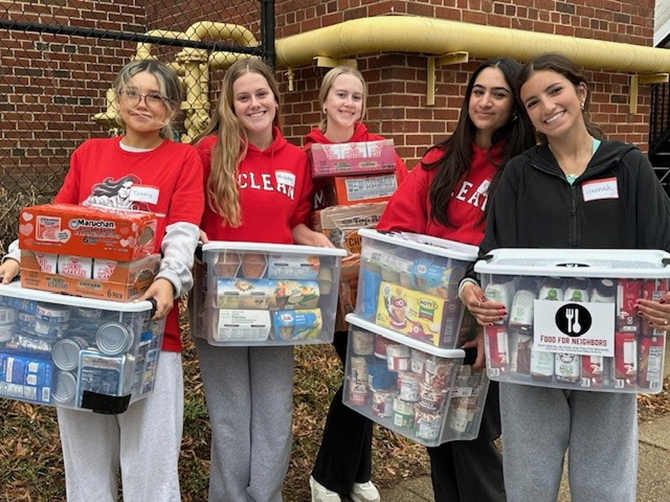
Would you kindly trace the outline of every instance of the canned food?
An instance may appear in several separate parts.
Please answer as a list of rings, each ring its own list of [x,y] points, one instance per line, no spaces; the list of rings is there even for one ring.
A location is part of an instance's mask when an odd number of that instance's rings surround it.
[[[11,307],[0,306],[0,324],[14,324],[17,320],[18,314],[17,310]]]
[[[368,365],[366,359],[363,357],[351,357],[350,361],[351,375],[352,379],[356,381],[365,382],[367,385],[368,379]]]
[[[75,375],[67,371],[58,371],[54,377],[52,388],[52,399],[57,403],[65,404],[73,401],[76,395],[77,383]]]
[[[410,362],[410,348],[406,346],[398,344],[389,344],[386,348],[388,370],[400,372],[409,370]]]
[[[42,337],[55,339],[56,338],[62,338],[67,332],[69,328],[69,323],[52,323],[36,320],[35,323],[34,330],[35,334]]]
[[[414,373],[408,372],[404,372],[399,374],[400,390],[400,397],[403,401],[414,402],[419,401],[419,389],[420,377]]]
[[[101,352],[108,355],[115,355],[123,353],[129,350],[132,346],[134,337],[131,329],[127,325],[117,322],[108,322],[99,327],[96,333],[96,345]]]
[[[373,412],[377,415],[381,417],[393,417],[393,394],[387,391],[373,391],[371,401],[371,405]]]
[[[85,339],[76,336],[59,340],[59,341],[54,344],[51,355],[55,366],[62,370],[73,370],[77,367],[79,358],[79,352],[89,347]]]
[[[12,324],[4,324],[0,325],[0,343],[2,342],[6,342],[10,341],[12,336],[14,332],[15,323],[10,323]]]
[[[365,382],[363,382],[352,380],[349,384],[349,399],[353,405],[365,405],[367,401],[367,397],[368,391]]]
[[[70,311],[69,307],[65,306],[51,304],[39,303],[38,302],[35,314],[37,320],[49,323],[65,323],[70,321]]]
[[[374,334],[366,331],[356,330],[352,330],[352,344],[353,352],[358,355],[372,355],[374,351]]]

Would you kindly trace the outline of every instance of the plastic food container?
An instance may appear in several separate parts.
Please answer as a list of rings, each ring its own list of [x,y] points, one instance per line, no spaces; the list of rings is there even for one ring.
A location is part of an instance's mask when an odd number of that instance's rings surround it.
[[[153,303],[148,301],[125,303],[69,296],[22,288],[17,282],[9,285],[0,285],[0,323],[0,331],[4,334],[0,343],[0,397],[40,404],[112,414],[123,413],[133,401],[147,397],[153,390],[164,330],[165,321],[150,321],[154,311]]]
[[[192,331],[196,337],[206,338],[210,344],[219,346],[236,345],[284,345],[328,343],[333,339],[341,261],[347,252],[341,249],[304,246],[218,241],[202,246],[202,261],[196,265],[195,273],[196,283],[191,315]]]
[[[485,328],[487,371],[490,378],[499,381],[547,387],[610,392],[655,393],[662,391],[666,333],[651,328],[638,314],[634,304],[638,298],[658,299],[668,291],[670,254],[664,251],[646,250],[503,249],[499,249],[475,264],[475,271],[480,274],[486,297],[507,304],[508,317],[496,324]]]
[[[465,353],[460,349],[441,349],[412,339],[349,314],[345,319],[350,325],[343,394],[343,402],[349,407],[377,423],[408,438],[427,446],[435,446],[449,441],[474,439],[478,434],[489,381],[484,370],[473,372],[472,367],[463,364]]]
[[[468,264],[476,260],[478,247],[418,234],[381,232],[363,228],[359,233],[362,237],[361,262],[356,305],[356,313],[358,317],[412,338],[440,347],[450,349],[458,346],[460,329],[465,307],[458,298],[458,286]]]

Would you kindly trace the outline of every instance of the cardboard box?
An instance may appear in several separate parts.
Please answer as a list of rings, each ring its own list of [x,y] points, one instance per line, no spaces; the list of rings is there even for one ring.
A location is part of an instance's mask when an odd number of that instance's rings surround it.
[[[357,231],[362,228],[374,228],[379,221],[388,202],[379,202],[367,204],[358,204],[346,206],[334,206],[312,212],[312,227],[315,231],[323,233],[336,247],[347,250],[349,255],[358,255],[361,251],[361,238]]]
[[[331,144],[312,144],[307,151],[312,164],[312,174],[313,178],[332,176],[354,175],[395,172],[396,157],[393,139],[375,141]]]
[[[327,178],[320,180],[314,184],[314,200],[313,209],[321,209],[332,206],[344,206],[363,203],[370,203],[388,201],[398,187],[397,173],[388,173],[386,174],[376,174],[360,176],[338,177]]]
[[[112,267],[108,260],[102,260],[108,263],[105,267],[106,271],[104,275],[107,279],[93,278],[85,279],[44,272],[42,271],[34,252],[22,250],[21,255],[21,285],[25,288],[61,293],[90,298],[125,302],[140,297],[152,283],[158,271],[160,260],[160,254],[154,254],[141,259],[129,262],[119,261]]]
[[[44,253],[108,259],[122,261],[134,261],[154,253],[157,218],[154,213],[124,211],[67,204],[48,204],[37,206],[26,207],[21,211],[19,225],[19,247],[23,250]]]
[[[403,287],[389,282],[382,281],[380,285],[378,302],[375,323],[417,340],[437,346],[453,346],[453,340],[444,340],[445,336],[451,338],[455,337],[462,318],[462,304],[459,299],[451,300],[446,300],[437,296]]]

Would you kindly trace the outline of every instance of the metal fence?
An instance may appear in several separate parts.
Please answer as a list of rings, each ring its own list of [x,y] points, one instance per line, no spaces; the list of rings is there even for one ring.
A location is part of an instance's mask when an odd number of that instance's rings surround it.
[[[119,133],[111,88],[113,78],[123,65],[135,58],[154,58],[171,64],[178,72],[184,83],[186,94],[176,126],[181,141],[189,141],[207,122],[224,71],[236,58],[261,57],[274,65],[274,0],[201,0],[52,0],[0,1],[0,178],[0,240],[6,245],[16,235],[18,210],[26,204],[48,202],[55,195],[67,171],[71,152],[86,139]]]

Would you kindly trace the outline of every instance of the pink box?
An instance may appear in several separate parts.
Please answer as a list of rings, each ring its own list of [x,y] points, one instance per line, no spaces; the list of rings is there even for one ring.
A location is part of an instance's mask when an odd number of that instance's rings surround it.
[[[395,172],[396,157],[393,140],[387,139],[378,141],[332,144],[314,144],[310,145],[308,152],[312,165],[312,174],[313,178],[332,176],[340,176]]]

